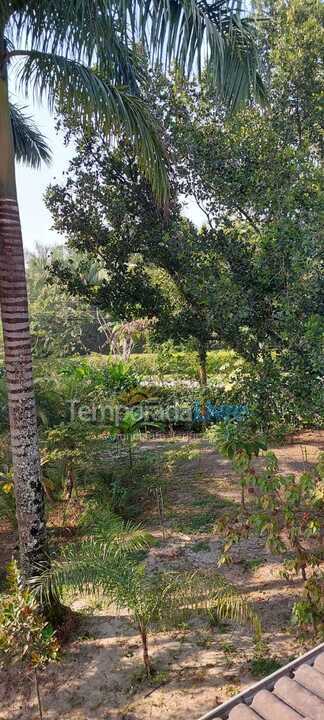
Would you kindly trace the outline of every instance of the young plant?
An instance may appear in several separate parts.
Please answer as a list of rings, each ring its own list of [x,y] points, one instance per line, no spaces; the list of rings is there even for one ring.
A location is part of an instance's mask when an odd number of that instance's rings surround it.
[[[292,574],[300,574],[304,583],[304,599],[295,608],[295,618],[301,618],[303,601],[307,601],[308,614],[312,619],[313,627],[317,626],[319,621],[314,598],[318,592],[318,583],[319,567],[324,554],[321,545],[322,522],[324,510],[324,491],[320,465],[313,472],[305,472],[299,477],[292,474],[283,474],[279,472],[278,461],[274,453],[268,452],[265,458],[265,468],[251,475],[248,469],[247,479],[250,485],[251,501],[248,508],[238,511],[234,509],[225,515],[218,523],[218,527],[225,539],[222,562],[230,562],[230,548],[242,539],[257,534],[265,538],[267,545],[272,552],[283,556],[283,564],[281,574],[288,580]],[[323,608],[320,613],[323,620]]]
[[[43,720],[43,716],[39,685],[38,670],[44,668],[49,661],[57,658],[59,647],[54,631],[41,615],[36,600],[29,588],[22,587],[18,570],[16,563],[14,561],[8,564],[8,586],[9,594],[2,597],[0,605],[0,658],[3,664],[11,664],[15,665],[19,663],[29,670],[33,672],[39,715],[40,720]]]
[[[218,451],[232,462],[233,469],[239,476],[241,488],[241,500],[242,506],[245,510],[245,488],[249,485],[253,485],[255,470],[252,463],[254,458],[267,449],[267,445],[264,437],[261,433],[254,432],[246,425],[230,421],[222,423],[216,427],[210,428],[207,432],[207,436],[211,442],[215,444]]]
[[[64,588],[77,588],[79,592],[96,593],[100,590],[106,597],[109,603],[113,603],[120,609],[127,609],[141,637],[143,654],[143,660],[147,676],[151,677],[152,669],[148,646],[148,636],[154,625],[171,625],[190,618],[194,613],[215,615],[220,619],[230,619],[250,625],[259,638],[261,630],[259,618],[242,596],[221,575],[214,573],[190,573],[153,575],[148,573],[143,564],[139,564],[132,553],[133,543],[131,536],[128,548],[121,537],[117,540],[114,534],[110,540],[92,540],[82,544],[82,548],[71,546],[63,551],[61,559],[54,562],[51,570],[40,576],[36,582],[41,592],[52,597],[61,597]],[[137,540],[135,546],[140,546]]]
[[[314,569],[310,577],[306,580],[301,598],[295,602],[292,611],[292,620],[298,625],[303,627],[311,624],[315,633],[320,633],[322,636],[324,632],[324,572],[317,568]]]

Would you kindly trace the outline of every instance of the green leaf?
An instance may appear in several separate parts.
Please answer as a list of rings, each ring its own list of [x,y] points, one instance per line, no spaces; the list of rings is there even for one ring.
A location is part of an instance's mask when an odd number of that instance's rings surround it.
[[[45,138],[34,123],[31,117],[24,113],[23,109],[18,107],[16,104],[10,103],[10,113],[13,136],[15,155],[16,159],[38,169],[42,162],[49,164],[51,160],[51,152],[49,147],[46,142]]]
[[[28,97],[30,93],[38,100],[46,99],[51,111],[58,107],[70,107],[76,115],[80,124],[84,126],[92,125],[108,134],[118,135],[122,131],[126,132],[136,147],[142,168],[150,182],[153,190],[162,205],[166,202],[169,188],[166,157],[157,129],[147,107],[140,97],[130,93],[127,87],[117,87],[103,79],[89,68],[79,62],[61,56],[35,51],[26,51],[24,58],[19,61],[17,69],[17,78],[20,89]]]

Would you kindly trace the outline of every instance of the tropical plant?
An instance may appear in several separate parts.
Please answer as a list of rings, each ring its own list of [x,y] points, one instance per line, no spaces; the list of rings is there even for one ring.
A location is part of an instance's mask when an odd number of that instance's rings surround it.
[[[230,421],[222,423],[215,427],[210,428],[206,433],[209,440],[216,445],[219,452],[227,458],[231,460],[234,471],[239,475],[241,487],[241,497],[242,507],[245,508],[245,488],[250,485],[254,485],[255,470],[252,463],[252,459],[257,458],[261,451],[267,450],[267,443],[264,436],[244,423]]]
[[[62,357],[94,351],[100,352],[104,343],[104,337],[102,333],[94,310],[77,298],[73,298],[63,291],[49,276],[47,268],[49,257],[49,249],[38,245],[34,253],[28,253],[26,259],[26,265],[33,357],[42,358],[51,356]]]
[[[38,676],[38,669],[43,669],[48,662],[57,658],[59,645],[52,628],[40,613],[34,596],[29,588],[23,588],[16,562],[12,560],[7,569],[8,594],[3,595],[0,602],[0,660],[2,664],[21,664],[34,674],[36,694],[40,720],[43,720],[43,715]]]
[[[250,500],[249,505],[237,511],[234,507],[218,521],[217,528],[225,539],[221,563],[231,563],[230,548],[242,539],[256,534],[264,538],[266,545],[274,554],[282,556],[283,562],[280,574],[289,581],[292,576],[301,575],[304,584],[303,597],[296,604],[293,615],[302,622],[306,617],[313,618],[313,626],[317,626],[322,610],[316,604],[317,595],[321,592],[322,584],[320,568],[323,557],[322,536],[324,501],[323,470],[321,457],[316,468],[312,471],[305,470],[300,476],[280,473],[277,456],[272,451],[265,454],[265,466],[254,470],[246,462],[246,477],[242,482],[249,484]]]
[[[126,362],[118,360],[108,364],[108,365],[104,370],[104,381],[106,390],[110,393],[126,392],[137,387],[139,382],[139,378],[136,374],[135,369],[131,368]]]
[[[118,609],[128,609],[141,637],[144,663],[147,676],[151,677],[152,667],[148,649],[148,635],[154,624],[169,625],[188,619],[195,613],[215,615],[220,619],[228,619],[249,624],[259,637],[261,629],[259,618],[242,596],[221,575],[214,573],[187,572],[179,574],[168,573],[159,575],[150,575],[143,565],[137,563],[118,544],[113,548],[105,544],[92,541],[91,543],[84,543],[82,549],[75,547],[65,550],[62,559],[53,562],[52,569],[38,578],[37,583],[43,593],[50,593],[55,597],[61,597],[63,588],[76,588],[79,592],[94,593],[102,592],[110,603],[115,603]]]
[[[40,0],[36,2],[15,0],[0,5],[0,234],[2,245],[0,268],[0,295],[9,397],[11,434],[22,574],[27,577],[33,574],[34,563],[46,557],[46,532],[37,440],[37,427],[32,377],[31,341],[29,327],[24,258],[15,179],[15,157],[26,160],[35,167],[50,157],[44,141],[21,113],[10,107],[8,73],[14,64],[20,89],[41,100],[46,97],[51,111],[58,104],[72,107],[79,124],[100,124],[104,131],[118,133],[121,127],[134,142],[155,194],[162,204],[167,200],[168,182],[164,151],[148,109],[139,97],[139,88],[145,77],[135,43],[140,38],[155,60],[176,61],[189,72],[206,58],[212,76],[231,106],[262,87],[257,69],[257,56],[253,24],[225,2],[216,14],[192,0],[188,3],[180,2],[172,7],[164,0],[151,0],[144,8],[136,2],[121,3],[108,0]]]
[[[89,500],[80,520],[80,527],[82,531],[88,538],[90,535],[93,540],[104,542],[109,548],[109,553],[115,556],[126,555],[148,548],[153,541],[153,537],[139,524],[135,524],[129,521],[125,522],[119,515],[112,511],[106,497],[104,503],[100,502],[100,494],[96,497]]]
[[[108,426],[108,430],[110,434],[125,442],[127,447],[130,467],[133,465],[133,449],[138,435],[143,428],[157,428],[161,427],[161,424],[155,423],[147,420],[140,414],[132,410],[127,410],[124,414],[120,421]]]

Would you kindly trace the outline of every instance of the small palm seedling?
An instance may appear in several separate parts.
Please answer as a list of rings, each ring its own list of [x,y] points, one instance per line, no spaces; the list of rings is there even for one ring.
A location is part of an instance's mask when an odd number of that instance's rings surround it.
[[[195,613],[216,616],[221,620],[228,619],[249,624],[259,637],[261,631],[259,618],[240,594],[220,574],[195,572],[191,573],[151,575],[142,564],[138,563],[130,551],[134,546],[132,535],[130,534],[127,549],[121,537],[119,542],[114,535],[107,541],[93,539],[89,542],[83,543],[82,548],[71,546],[63,551],[63,556],[52,564],[52,568],[38,578],[38,586],[46,596],[61,597],[64,588],[74,588],[83,593],[96,593],[100,590],[106,597],[109,603],[114,603],[118,609],[127,609],[141,637],[145,670],[148,677],[153,673],[148,646],[148,635],[154,625],[170,626],[189,619]],[[140,546],[142,541],[137,538],[135,545]]]
[[[49,661],[57,658],[59,646],[53,630],[40,613],[38,605],[30,589],[22,587],[18,570],[15,562],[11,562],[8,566],[8,572],[7,576],[9,594],[2,597],[0,605],[0,659],[3,664],[21,664],[27,669],[32,671],[34,675],[36,694],[40,720],[43,720],[43,716],[38,675],[38,669],[42,669]]]

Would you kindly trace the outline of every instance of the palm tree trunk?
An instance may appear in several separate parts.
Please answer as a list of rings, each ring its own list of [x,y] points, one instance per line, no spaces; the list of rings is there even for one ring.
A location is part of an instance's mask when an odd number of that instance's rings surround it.
[[[44,561],[46,549],[46,531],[44,511],[44,498],[41,480],[38,448],[37,425],[32,373],[32,361],[26,281],[22,238],[16,190],[13,141],[9,111],[6,52],[5,42],[0,38],[0,245],[0,298],[4,343],[5,365],[8,393],[11,445],[13,465],[20,552],[20,562],[22,575],[25,580],[34,575],[38,562]]]

